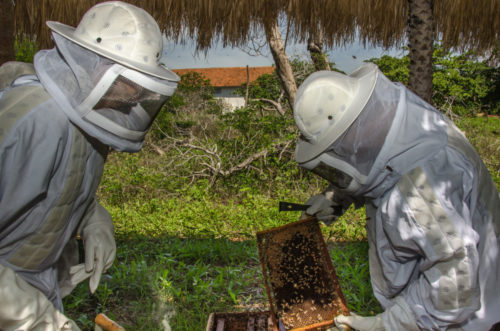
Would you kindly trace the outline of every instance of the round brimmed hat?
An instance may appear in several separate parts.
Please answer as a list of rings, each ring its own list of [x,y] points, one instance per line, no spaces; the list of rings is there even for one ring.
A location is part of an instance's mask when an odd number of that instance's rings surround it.
[[[319,71],[310,75],[298,89],[293,111],[295,121],[303,137],[297,141],[295,160],[301,164],[313,159],[323,152],[344,133],[360,114],[373,92],[378,75],[378,68],[375,64],[369,63],[360,67],[349,75],[345,75],[334,71]]]
[[[179,81],[179,77],[160,62],[163,48],[163,41],[161,32],[156,22],[151,15],[144,10],[133,5],[119,1],[110,1],[97,4],[87,11],[76,28],[58,22],[50,21],[46,23],[52,31],[93,52],[132,69],[163,79],[173,81]]]

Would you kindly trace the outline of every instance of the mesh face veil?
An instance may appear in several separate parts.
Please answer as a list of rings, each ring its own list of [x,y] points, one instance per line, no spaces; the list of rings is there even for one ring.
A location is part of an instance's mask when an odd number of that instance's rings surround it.
[[[78,108],[82,113],[84,119],[120,137],[131,140],[138,140],[142,139],[164,103],[175,89],[169,82],[128,69],[118,64],[113,64],[98,81],[96,86],[89,95]]]
[[[339,188],[344,189],[348,187],[351,182],[353,178],[347,174],[337,169],[332,167],[321,161],[315,166],[315,167],[311,169],[312,172],[327,180],[335,186]]]
[[[157,113],[168,97],[145,88],[120,75],[105,94],[94,107],[95,111],[131,130],[139,131],[143,131],[148,129],[151,120],[155,118]]]

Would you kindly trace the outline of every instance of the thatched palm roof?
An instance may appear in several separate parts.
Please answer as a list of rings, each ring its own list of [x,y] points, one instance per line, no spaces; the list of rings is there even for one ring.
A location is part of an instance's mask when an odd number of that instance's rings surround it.
[[[292,38],[301,41],[307,40],[308,36],[322,30],[326,46],[331,47],[351,41],[357,37],[365,43],[388,47],[396,45],[405,40],[408,17],[408,0],[159,0],[129,0],[129,2],[141,7],[153,15],[168,37],[180,42],[189,37],[197,40],[199,50],[205,50],[218,40],[227,46],[245,45],[252,32],[258,31],[261,24],[272,24],[282,17],[288,18]],[[488,50],[498,42],[500,31],[500,0],[435,0],[434,5],[437,39],[441,41],[446,48]],[[17,33],[25,34],[37,37],[42,47],[50,47],[49,29],[45,26],[45,20],[53,20],[76,26],[86,10],[99,1],[95,0],[25,0],[16,2],[15,24]]]

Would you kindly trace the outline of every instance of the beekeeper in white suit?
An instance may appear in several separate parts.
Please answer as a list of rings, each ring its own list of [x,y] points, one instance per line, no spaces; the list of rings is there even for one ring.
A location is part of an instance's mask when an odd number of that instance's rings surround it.
[[[47,22],[56,45],[54,49],[40,51],[35,55],[34,66],[18,63],[6,63],[0,69],[0,149],[0,330],[39,330],[78,329],[75,324],[63,315],[61,298],[68,294],[78,283],[88,278],[91,292],[96,290],[102,273],[111,266],[115,257],[115,245],[112,222],[108,213],[96,200],[95,195],[109,147],[119,151],[136,152],[141,149],[145,135],[164,102],[174,93],[179,77],[159,62],[162,51],[162,35],[156,22],[146,11],[129,4],[117,1],[101,3],[91,8],[75,28],[56,22]],[[77,235],[84,239],[85,261],[78,262]]]
[[[471,144],[449,119],[400,84],[396,84],[387,79],[374,64],[365,64],[348,76],[335,72],[317,72],[308,77],[298,90],[294,110],[294,118],[302,135],[297,144],[295,159],[301,166],[329,180],[331,186],[324,192],[310,198],[307,204],[312,205],[305,214],[314,215],[328,223],[336,219],[332,206],[339,205],[345,209],[353,203],[358,207],[366,206],[367,230],[371,279],[375,295],[385,310],[380,315],[365,317],[356,315],[335,317],[337,324],[346,324],[358,330],[488,330],[500,320],[500,260],[499,249],[500,221],[500,202],[498,192],[485,166]]]

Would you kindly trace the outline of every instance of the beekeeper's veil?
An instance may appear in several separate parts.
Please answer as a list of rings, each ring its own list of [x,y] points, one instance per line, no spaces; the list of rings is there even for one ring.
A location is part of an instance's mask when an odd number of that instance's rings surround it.
[[[328,180],[336,187],[346,193],[353,194],[365,185],[390,128],[399,100],[399,92],[387,78],[381,74],[374,64],[369,63],[362,66],[348,76],[332,71],[323,71],[317,72],[308,77],[298,90],[294,108],[294,118],[302,134],[297,144],[295,159],[301,166],[314,172]]]
[[[158,26],[152,17],[142,9],[129,4],[117,1],[101,3],[91,8],[83,17],[76,29],[57,22],[46,22],[52,32],[56,48],[37,53],[34,62],[40,81],[73,123],[90,135],[119,151],[134,152],[140,150],[146,133],[164,103],[174,93],[179,77],[159,62],[162,51],[162,36]]]

